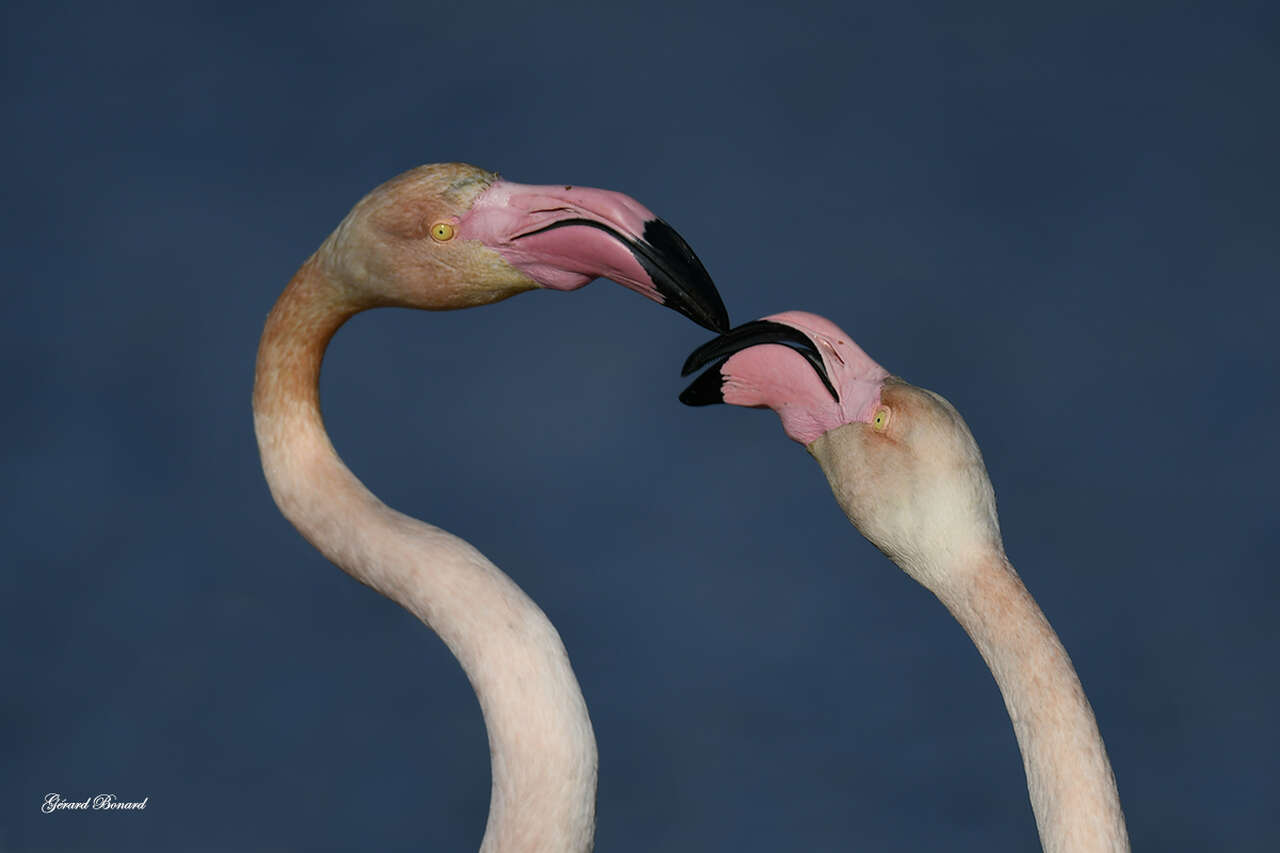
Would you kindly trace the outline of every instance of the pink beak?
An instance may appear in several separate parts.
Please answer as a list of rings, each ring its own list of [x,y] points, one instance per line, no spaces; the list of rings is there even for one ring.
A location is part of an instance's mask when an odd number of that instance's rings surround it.
[[[459,237],[479,240],[545,288],[573,291],[600,276],[610,279],[679,312],[714,332],[728,331],[728,314],[713,282],[694,252],[677,232],[642,205],[624,194],[598,189],[557,185],[533,186],[498,180],[480,195],[458,223]]]
[[[805,358],[835,402],[839,402],[839,395],[825,367],[821,352],[810,338],[795,327],[766,319],[746,323],[697,348],[687,359],[682,369],[682,375],[687,376],[715,361],[715,367],[698,377],[678,398],[687,405],[700,406],[724,402],[721,369],[734,353],[763,344],[782,344],[793,349]]]

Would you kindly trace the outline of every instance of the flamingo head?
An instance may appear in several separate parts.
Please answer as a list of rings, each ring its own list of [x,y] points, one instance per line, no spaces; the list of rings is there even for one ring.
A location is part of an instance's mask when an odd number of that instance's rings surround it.
[[[792,311],[742,325],[695,350],[684,366],[685,375],[710,365],[680,396],[689,406],[720,403],[773,409],[781,418],[785,432],[818,459],[844,512],[866,537],[926,586],[937,589],[946,554],[965,548],[1001,549],[994,495],[979,449],[962,417],[944,397],[890,375],[830,321],[816,315]]]
[[[442,310],[490,303],[536,287],[572,291],[599,277],[609,278],[718,332],[729,329],[727,312],[713,282],[694,252],[676,231],[635,200],[621,193],[569,185],[534,186],[513,183],[470,165],[453,163],[423,166],[403,174],[378,187],[356,205],[322,247],[317,257],[333,280],[342,282],[355,300],[371,305],[394,305]]]
[[[868,422],[874,417],[888,373],[855,344],[851,338],[827,319],[807,312],[790,311],[741,325],[695,350],[684,364],[684,376],[715,362],[681,394],[680,401],[693,406],[717,403],[770,408],[780,416],[787,435],[806,446],[825,432],[847,423]]]

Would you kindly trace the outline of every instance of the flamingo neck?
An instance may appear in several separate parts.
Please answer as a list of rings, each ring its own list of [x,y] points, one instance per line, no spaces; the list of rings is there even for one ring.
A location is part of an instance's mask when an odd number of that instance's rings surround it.
[[[435,631],[459,661],[475,691],[484,716],[491,753],[492,785],[490,809],[481,851],[583,851],[592,849],[597,759],[595,742],[585,703],[558,633],[544,614],[512,580],[463,539],[388,508],[355,477],[337,455],[325,431],[319,409],[318,380],[325,348],[339,327],[362,308],[322,272],[313,257],[297,272],[269,315],[259,348],[254,389],[255,426],[265,475],[277,506],[311,544],[350,575],[402,605]]]
[[[929,586],[968,633],[991,670],[1004,699],[1022,755],[1031,800],[1044,850],[1053,853],[1084,851],[1128,851],[1129,845],[1116,785],[1096,720],[1080,681],[1059,638],[1003,552],[951,557],[953,563],[944,574],[950,582]]]

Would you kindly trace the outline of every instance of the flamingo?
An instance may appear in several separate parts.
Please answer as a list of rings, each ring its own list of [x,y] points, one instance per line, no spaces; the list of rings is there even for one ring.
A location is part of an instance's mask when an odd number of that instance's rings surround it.
[[[254,421],[264,473],[277,506],[311,544],[351,576],[399,603],[435,631],[461,664],[480,702],[490,744],[492,787],[482,851],[589,851],[593,841],[597,764],[596,745],[585,702],[559,635],[545,615],[508,576],[463,539],[388,508],[342,463],[323,428],[317,386],[325,346],[340,326],[357,312],[382,305],[444,310],[488,304],[537,287],[573,291],[599,276],[608,277],[719,332],[730,327],[724,306],[701,262],[678,234],[636,201],[619,193],[581,187],[520,185],[466,164],[437,164],[411,170],[378,187],[361,200],[295,274],[269,314],[258,350],[253,398]]]
[[[991,670],[1011,718],[1023,760],[1029,794],[1043,848],[1047,851],[1128,851],[1129,845],[1117,788],[1095,717],[1064,647],[1005,554],[998,523],[994,493],[979,450],[964,420],[944,397],[890,375],[827,318],[793,310],[747,323],[693,351],[684,367],[685,376],[711,364],[681,395],[681,401],[694,406],[720,403],[773,409],[780,417],[787,436],[804,445],[824,471],[838,503],[855,527],[905,572],[932,592],[963,626]]]

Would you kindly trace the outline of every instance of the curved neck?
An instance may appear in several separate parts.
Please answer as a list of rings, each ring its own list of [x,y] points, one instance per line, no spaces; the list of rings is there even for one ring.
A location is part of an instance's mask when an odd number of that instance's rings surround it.
[[[966,630],[988,665],[1000,689],[1021,750],[1031,800],[1044,850],[1053,853],[1084,851],[1128,851],[1129,845],[1116,785],[1094,714],[1063,645],[1017,574],[1001,552],[963,557],[952,555],[953,565],[944,573],[951,581],[932,590]]]
[[[541,610],[500,570],[464,540],[390,509],[369,492],[337,456],[323,427],[318,400],[318,380],[324,352],[335,330],[363,307],[352,302],[336,284],[325,277],[313,258],[298,271],[272,310],[259,346],[253,401],[256,431],[266,478],[279,509],[315,547],[347,573],[407,608],[436,632],[461,664],[479,699],[488,734],[492,765],[492,801],[481,851],[589,851],[593,839],[597,760],[595,742],[583,697],[558,634]]]

